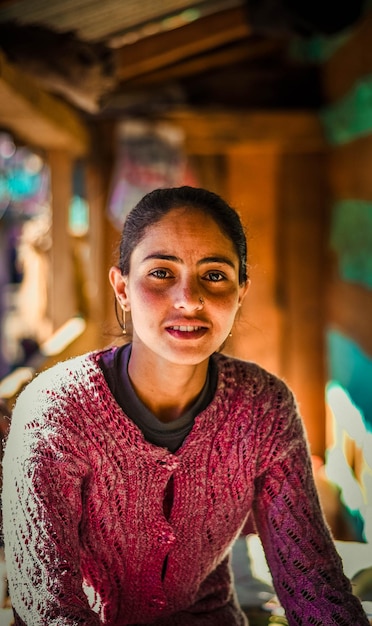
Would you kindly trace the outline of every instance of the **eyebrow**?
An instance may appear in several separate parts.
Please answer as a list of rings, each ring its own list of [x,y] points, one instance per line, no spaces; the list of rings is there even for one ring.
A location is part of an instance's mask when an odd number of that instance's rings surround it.
[[[235,265],[232,260],[227,257],[223,256],[216,256],[218,255],[201,258],[197,263],[198,266],[210,263],[214,263],[225,264],[235,269]],[[181,258],[173,255],[169,255],[155,252],[155,253],[149,255],[144,258],[143,262],[150,260],[163,260],[182,264],[183,262]]]

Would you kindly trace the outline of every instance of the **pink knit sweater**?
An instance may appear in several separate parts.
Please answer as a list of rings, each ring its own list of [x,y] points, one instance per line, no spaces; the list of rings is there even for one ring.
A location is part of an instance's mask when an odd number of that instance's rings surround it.
[[[211,404],[197,418],[190,434],[175,455],[146,441],[137,426],[123,413],[110,392],[98,364],[99,352],[65,361],[38,376],[18,398],[4,459],[4,528],[7,565],[11,597],[18,624],[53,626],[116,626],[148,624],[159,626],[239,626],[247,623],[232,590],[229,556],[231,545],[252,513],[263,543],[278,594],[291,626],[368,626],[368,621],[359,602],[352,594],[321,513],[312,478],[312,471],[302,425],[291,394],[285,384],[255,365],[216,355],[219,375],[217,391]],[[169,517],[163,509],[164,499],[171,483],[173,500]]]

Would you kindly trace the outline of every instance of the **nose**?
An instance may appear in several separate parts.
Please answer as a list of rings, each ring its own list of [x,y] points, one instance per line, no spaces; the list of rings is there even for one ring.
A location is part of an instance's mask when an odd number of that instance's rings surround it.
[[[202,296],[201,289],[197,281],[189,279],[182,281],[175,287],[174,300],[174,308],[189,311],[201,310],[204,305],[204,300]]]

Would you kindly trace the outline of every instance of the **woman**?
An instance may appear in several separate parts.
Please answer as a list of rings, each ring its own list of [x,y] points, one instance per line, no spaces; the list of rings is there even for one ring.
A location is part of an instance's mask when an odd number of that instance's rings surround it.
[[[249,520],[254,520],[264,546],[277,591],[291,625],[369,624],[357,598],[353,596],[319,508],[303,427],[292,396],[284,383],[254,364],[229,358],[217,352],[230,332],[247,290],[246,241],[239,217],[221,198],[205,190],[186,187],[151,191],[130,213],[123,228],[119,266],[109,270],[124,335],[129,310],[133,327],[132,343],[78,357],[56,366],[38,376],[20,396],[15,409],[5,455],[4,526],[10,589],[17,624],[58,626],[83,625],[234,626],[247,624],[233,590],[229,561],[231,546]]]

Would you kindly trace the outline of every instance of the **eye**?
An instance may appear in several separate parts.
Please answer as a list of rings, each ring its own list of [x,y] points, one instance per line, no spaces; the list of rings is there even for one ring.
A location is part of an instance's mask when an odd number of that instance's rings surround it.
[[[218,271],[210,271],[205,275],[205,279],[211,282],[219,282],[225,280],[226,278],[224,274]]]
[[[155,269],[149,273],[149,275],[159,279],[163,279],[170,278],[171,276],[169,271],[165,269]]]

